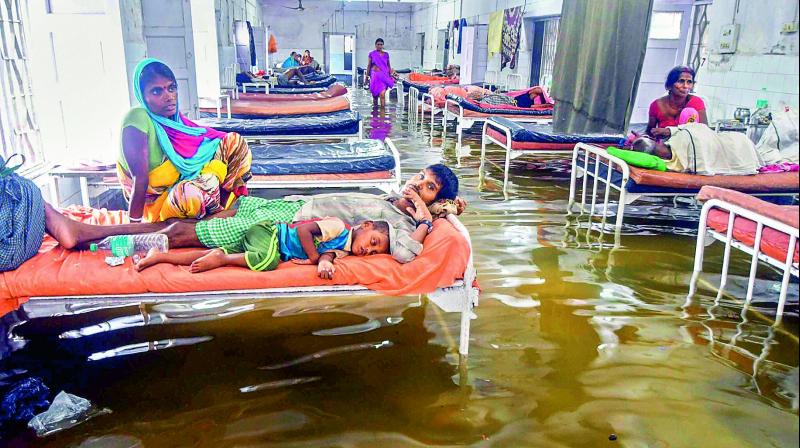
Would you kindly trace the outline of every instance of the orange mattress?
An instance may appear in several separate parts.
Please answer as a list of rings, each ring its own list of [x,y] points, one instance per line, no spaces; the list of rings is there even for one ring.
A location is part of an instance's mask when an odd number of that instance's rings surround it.
[[[239,100],[271,102],[276,101],[311,101],[341,96],[347,94],[347,87],[338,83],[330,85],[325,92],[302,94],[275,94],[253,93],[239,93]],[[231,100],[233,104],[237,100]],[[214,112],[217,110],[214,107]]]
[[[499,117],[513,119],[523,117],[531,117],[537,119],[548,120],[552,120],[552,115],[542,115],[532,116],[516,114],[490,114],[468,110],[469,109],[463,109],[463,117],[474,118]],[[448,105],[448,109],[452,114],[459,115],[459,108],[451,104]]]
[[[434,229],[426,239],[423,253],[410,263],[399,264],[388,255],[364,257],[347,257],[336,261],[336,271],[333,281],[317,278],[315,266],[281,263],[276,271],[258,272],[236,267],[225,267],[198,274],[190,274],[188,267],[160,264],[141,272],[134,271],[129,258],[122,266],[110,267],[105,264],[104,255],[82,251],[66,251],[50,238],[46,237],[38,254],[14,271],[0,273],[0,301],[10,303],[32,296],[106,295],[193,292],[337,285],[361,285],[380,293],[391,295],[422,294],[451,285],[463,275],[469,255],[469,247],[466,241],[448,221],[439,219],[434,222]],[[127,220],[125,212],[98,210],[81,207],[64,212],[74,219],[92,223],[119,223]]]
[[[437,76],[414,72],[409,74],[408,80],[416,82],[421,82],[442,81],[451,81],[451,78],[444,76]]]
[[[305,101],[294,101],[290,100],[276,101],[267,101],[243,99],[235,100],[231,100],[231,113],[236,115],[257,116],[261,117],[294,115],[317,114],[341,111],[350,109],[350,104],[349,99],[345,96],[336,96],[338,97],[327,98]],[[200,112],[216,114],[216,107],[212,108],[199,108]],[[220,111],[223,115],[227,113],[227,108],[224,104]]]
[[[709,176],[672,172],[663,172],[630,166],[630,173],[631,179],[638,184],[667,188],[686,189],[694,189],[698,190],[707,185],[755,193],[772,193],[789,191],[800,192],[800,172],[767,173],[751,175],[725,175]]]
[[[782,262],[786,260],[787,253],[789,249],[789,245],[790,235],[769,227],[764,227],[762,232],[761,245],[760,250],[767,255]],[[734,219],[733,234],[733,238],[751,247],[755,245],[755,240],[757,227],[757,223],[748,219],[738,216]],[[707,226],[723,234],[727,232],[729,216],[729,212],[716,208],[709,211],[707,219]],[[783,209],[788,213],[792,213],[796,216],[800,210],[797,206],[784,206]],[[793,260],[796,264],[800,258],[800,244],[795,244],[795,251]]]

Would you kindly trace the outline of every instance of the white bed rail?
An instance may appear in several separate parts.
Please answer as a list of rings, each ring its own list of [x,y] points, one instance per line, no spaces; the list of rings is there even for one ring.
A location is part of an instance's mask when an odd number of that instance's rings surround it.
[[[485,72],[484,80],[482,86],[485,90],[489,85],[493,85],[496,87],[498,87],[499,76],[497,71],[492,70]]]
[[[608,215],[610,196],[611,190],[618,190],[618,205],[615,226],[619,229],[622,223],[625,204],[631,202],[640,196],[628,194],[626,186],[630,177],[630,169],[627,163],[620,159],[609,154],[603,149],[583,143],[577,143],[574,148],[572,160],[568,209],[569,214],[575,205],[581,213],[588,213],[591,219],[597,207],[597,199],[599,194],[603,194],[602,211],[602,218],[604,222]],[[580,201],[577,200],[578,178],[582,178]],[[617,182],[611,177],[616,172],[620,173],[621,179]],[[591,197],[591,203],[587,206],[587,192]],[[600,172],[601,165],[604,169],[605,173]]]
[[[441,110],[435,106],[435,100],[433,96],[429,93],[423,93],[421,100],[421,112],[420,129],[424,128],[424,114],[427,107],[430,112],[430,137],[433,138],[434,132],[434,121],[435,114]]]
[[[412,125],[416,127],[417,122],[418,118],[419,100],[419,91],[417,87],[409,87],[408,95],[408,99],[407,122],[410,129]]]
[[[519,90],[522,89],[524,85],[522,75],[517,73],[508,73],[506,79],[505,87],[507,91]]]
[[[748,284],[745,302],[745,308],[749,305],[752,299],[755,279],[759,260],[763,261],[783,272],[776,314],[775,325],[779,325],[782,318],[789,284],[790,276],[798,277],[798,264],[794,262],[794,255],[800,235],[800,230],[786,224],[731,203],[717,199],[711,199],[703,205],[699,222],[694,265],[687,302],[694,296],[698,279],[703,267],[706,237],[707,233],[715,239],[725,243],[722,269],[719,287],[720,295],[727,283],[730,260],[730,248],[734,247],[751,255],[751,259]],[[785,260],[779,260],[761,252],[761,242],[765,225],[789,236],[789,245]],[[750,246],[741,241],[735,239],[733,235],[735,220],[737,216],[757,223],[754,245]],[[723,234],[707,227],[708,212],[714,208],[728,212],[727,231]]]

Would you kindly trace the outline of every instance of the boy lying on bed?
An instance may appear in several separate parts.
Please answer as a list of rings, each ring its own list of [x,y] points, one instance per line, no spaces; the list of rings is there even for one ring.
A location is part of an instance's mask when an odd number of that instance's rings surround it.
[[[363,256],[389,253],[390,227],[386,221],[365,221],[351,228],[338,218],[329,217],[320,219],[287,223],[275,223],[271,221],[264,221],[250,227],[240,240],[227,246],[206,250],[202,249],[178,253],[174,252],[162,253],[154,249],[135,265],[136,270],[140,271],[158,263],[168,263],[180,265],[189,265],[191,273],[197,273],[224,266],[234,266],[247,267],[255,271],[266,271],[276,269],[280,261],[291,261],[301,264],[317,264],[318,275],[325,279],[332,279],[335,270],[333,260],[348,255]]]
[[[466,202],[458,197],[458,179],[450,169],[440,163],[427,167],[406,181],[401,195],[380,196],[362,193],[343,193],[311,195],[272,200],[246,196],[240,197],[232,208],[200,220],[171,220],[166,222],[125,224],[110,226],[91,225],[70,220],[49,205],[45,204],[45,230],[67,249],[87,247],[89,243],[114,235],[162,232],[168,236],[170,248],[187,247],[210,248],[223,247],[239,241],[250,227],[262,221],[290,222],[335,216],[350,224],[366,221],[387,221],[390,225],[390,253],[399,263],[408,263],[422,252],[425,238],[432,229],[434,220],[450,213],[460,214],[466,207]]]

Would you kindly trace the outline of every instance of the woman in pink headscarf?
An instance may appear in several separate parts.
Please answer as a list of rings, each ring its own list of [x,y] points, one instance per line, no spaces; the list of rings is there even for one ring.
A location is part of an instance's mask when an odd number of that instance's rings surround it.
[[[370,90],[373,97],[373,104],[376,105],[379,97],[381,107],[385,107],[385,92],[395,85],[393,77],[397,74],[391,67],[388,53],[383,51],[384,42],[382,38],[378,38],[375,43],[375,50],[369,53],[368,59],[369,59],[366,71],[366,76],[369,81]]]

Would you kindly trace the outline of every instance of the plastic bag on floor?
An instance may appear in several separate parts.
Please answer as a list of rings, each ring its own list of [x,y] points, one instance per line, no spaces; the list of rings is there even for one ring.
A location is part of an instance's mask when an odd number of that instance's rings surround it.
[[[42,383],[41,379],[33,377],[18,381],[0,396],[0,426],[8,423],[12,424],[18,422],[23,423],[29,420],[38,412],[48,407],[49,403],[48,398],[50,391],[47,386]]]
[[[86,421],[95,416],[110,413],[111,411],[107,409],[97,409],[86,399],[62,391],[54,398],[50,407],[44,412],[35,416],[29,421],[28,426],[36,431],[37,436],[42,437],[64,429],[70,428]]]

